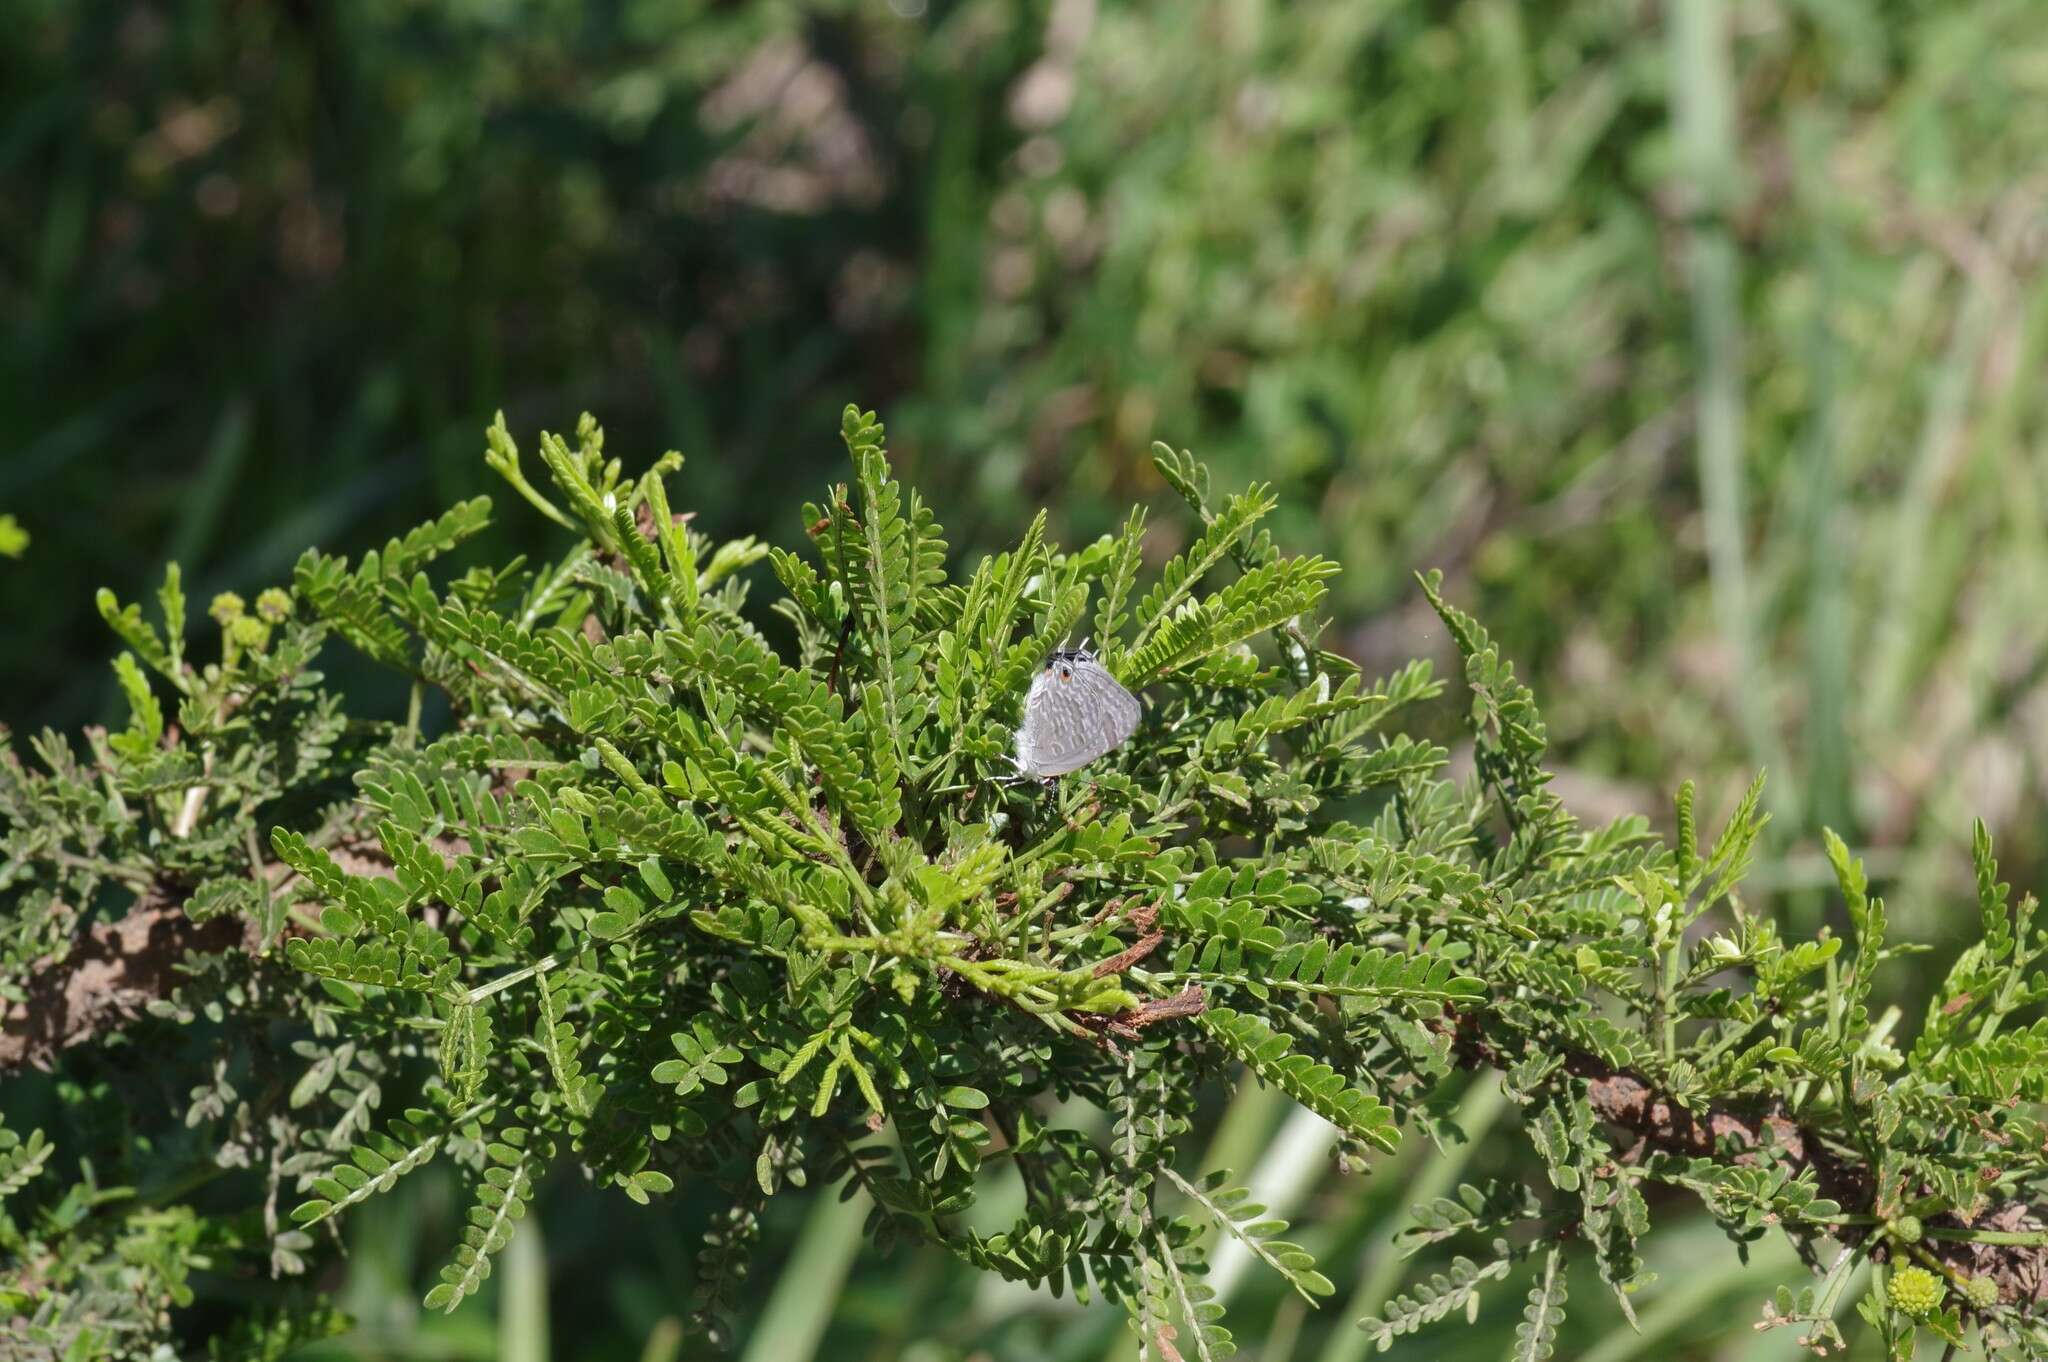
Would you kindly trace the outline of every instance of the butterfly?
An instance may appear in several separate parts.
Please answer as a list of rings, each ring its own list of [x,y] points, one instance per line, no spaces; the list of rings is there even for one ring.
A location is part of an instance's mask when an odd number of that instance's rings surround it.
[[[1085,644],[1080,648],[1054,651],[1025,697],[1023,721],[1017,732],[1017,766],[1024,777],[1046,779],[1075,771],[1123,744],[1134,733],[1143,711],[1140,700],[1117,681]]]

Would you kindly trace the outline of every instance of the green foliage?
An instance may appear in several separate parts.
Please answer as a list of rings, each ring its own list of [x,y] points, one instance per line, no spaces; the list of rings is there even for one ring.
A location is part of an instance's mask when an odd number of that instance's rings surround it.
[[[1504,1277],[1515,1262],[1504,1241],[1495,1241],[1495,1250],[1502,1255],[1482,1266],[1462,1257],[1456,1258],[1448,1272],[1433,1275],[1415,1285],[1412,1293],[1396,1296],[1382,1317],[1364,1319],[1359,1325],[1383,1352],[1396,1338],[1442,1320],[1456,1311],[1475,1311],[1481,1286]]]
[[[1349,1086],[1339,1073],[1306,1055],[1292,1052],[1287,1038],[1276,1034],[1256,1018],[1216,1007],[1205,1014],[1204,1025],[1228,1051],[1242,1061],[1252,1072],[1355,1138],[1392,1150],[1399,1142],[1392,1111],[1371,1093]]]
[[[1422,588],[1463,658],[1472,771],[1389,723],[1440,689],[1421,665],[1370,684],[1316,640],[1325,561],[1285,556],[1258,525],[1273,503],[1261,489],[1213,502],[1205,468],[1162,447],[1156,467],[1203,528],[1142,592],[1136,514],[1121,534],[1069,554],[1033,523],[1020,545],[955,577],[932,509],[894,478],[874,415],[848,407],[841,427],[854,475],[802,514],[811,554],[712,541],[671,510],[672,455],[631,476],[593,421],[539,442],[549,490],[525,482],[503,424],[490,431],[488,465],[582,529],[558,562],[449,570],[442,560],[483,528],[489,503],[474,499],[358,562],[309,551],[286,590],[215,601],[220,658],[199,662],[175,569],[159,594],[160,624],[104,595],[130,727],[90,737],[91,765],[53,734],[0,753],[8,998],[24,1002],[102,927],[139,921],[166,934],[165,986],[138,1023],[115,1013],[13,1058],[66,1068],[119,1040],[160,1051],[189,1090],[187,1154],[248,1176],[249,1212],[234,1222],[57,1178],[41,1133],[0,1143],[7,1247],[62,1262],[25,1326],[55,1339],[118,1263],[150,1265],[121,1328],[166,1341],[200,1260],[290,1283],[328,1253],[332,1228],[433,1163],[462,1184],[465,1221],[424,1304],[453,1311],[483,1287],[545,1180],[557,1173],[642,1204],[684,1192],[712,1199],[695,1326],[722,1345],[764,1206],[805,1184],[863,1197],[875,1241],[925,1243],[1014,1282],[1122,1305],[1144,1344],[1219,1359],[1236,1347],[1209,1274],[1210,1244],[1231,1241],[1312,1304],[1333,1289],[1308,1252],[1226,1172],[1185,1173],[1181,1138],[1215,1083],[1262,1083],[1328,1122],[1348,1164],[1453,1135],[1435,1095],[1460,1070],[1498,1069],[1542,1180],[1462,1188],[1417,1207],[1407,1247],[1488,1245],[1386,1301],[1362,1326],[1378,1345],[1464,1311],[1531,1264],[1514,1356],[1541,1360],[1558,1349],[1570,1263],[1587,1262],[1624,1312],[1653,1281],[1642,1249],[1659,1187],[1694,1199],[1741,1250],[1771,1231],[1836,1264],[1825,1287],[1766,1314],[1826,1343],[1850,1271],[1906,1253],[1959,1288],[1947,1313],[1865,1296],[1871,1326],[1898,1348],[1917,1326],[2002,1346],[2035,1326],[2018,1302],[2041,1235],[2011,1226],[2048,1166],[2038,1115],[2048,1055],[2034,900],[2013,903],[1980,826],[1975,853],[1982,938],[1958,960],[1909,1050],[1891,1043],[1899,1012],[1870,1016],[1873,977],[1904,949],[1846,845],[1828,843],[1851,936],[1789,937],[1740,897],[1767,816],[1755,782],[1703,852],[1691,786],[1680,790],[1672,849],[1635,814],[1586,827],[1551,789],[1545,720],[1498,645],[1427,576]],[[1095,601],[1102,654],[1148,705],[1132,740],[1050,790],[1005,780],[1024,686]],[[313,667],[329,645],[359,651],[446,702],[447,723],[350,717]],[[288,1341],[332,1324],[283,1284],[243,1321]],[[754,622],[746,566],[765,557],[783,590],[781,644]],[[1024,1194],[1006,1229],[977,1218],[1011,1168]],[[124,1120],[108,1096],[72,1088],[66,1102]]]
[[[33,770],[41,722],[108,724],[108,743],[148,744],[71,583],[105,581],[150,616],[162,560],[180,558],[197,607],[219,587],[284,578],[301,548],[356,552],[473,492],[473,430],[501,400],[523,424],[565,392],[605,405],[617,451],[688,448],[696,530],[788,528],[785,488],[817,489],[841,452],[825,434],[851,393],[887,410],[898,464],[944,512],[964,570],[1047,503],[1042,537],[1084,546],[1154,484],[1145,450],[1156,434],[1200,449],[1225,489],[1257,477],[1281,503],[1261,527],[1342,562],[1327,645],[1384,672],[1443,636],[1411,629],[1409,568],[1433,562],[1542,698],[1555,770],[1630,778],[1614,798],[1654,816],[1664,772],[1698,775],[1702,826],[1768,760],[1773,812],[1746,904],[1786,915],[1780,961],[1865,986],[1860,938],[1814,962],[1823,910],[1848,935],[1811,842],[1827,819],[1858,849],[1889,912],[1884,951],[1917,937],[1943,953],[1888,966],[1866,1008],[1878,1043],[1850,1057],[1887,1082],[1887,1049],[1911,1050],[1970,908],[1951,891],[1957,819],[1973,809],[1999,830],[2004,878],[2038,888],[2043,763],[2027,759],[2042,669],[2043,530],[2030,499],[2042,422],[2037,85],[2045,31],[2027,4],[1675,6],[1313,3],[1279,7],[981,3],[929,6],[560,6],[152,7],[29,0],[0,59],[5,184],[0,498],[37,536],[27,561],[3,564],[11,645],[0,662],[12,747]],[[1752,660],[1735,651],[1700,547],[1695,434],[1719,415],[1737,438]],[[513,499],[477,555],[550,563],[516,613],[620,588],[589,548],[563,553],[554,521]],[[81,905],[40,885],[6,929],[7,979],[117,909],[126,887]],[[1756,1069],[1830,1057],[1764,1029],[1679,1074],[1687,1093],[1726,1092]],[[319,660],[356,726],[403,711],[407,680],[336,648]],[[171,877],[194,919],[249,921],[264,890],[239,864]],[[1118,635],[1157,568],[1201,534],[1195,519],[1153,505],[1145,543],[1118,541],[1134,578]],[[488,889],[510,931],[548,931],[538,881]],[[1202,754],[1205,798],[1250,798],[1236,752]],[[1683,99],[1720,53],[1726,119],[1689,120]],[[1945,1070],[1972,1085],[1976,1002],[1960,1004]],[[1693,243],[1717,234],[1729,267],[1717,292],[1685,270]],[[1401,718],[1425,762],[1447,736],[1428,714]],[[1597,992],[1627,969],[1596,946],[1580,977]],[[1343,1217],[1347,1249],[1385,1202],[1366,1194]],[[1419,773],[1401,753],[1364,749],[1390,772],[1382,792]],[[1635,1047],[1579,1020],[1586,1044],[1625,1060]],[[186,751],[157,772],[161,790],[191,790]],[[1110,595],[1109,561],[1074,630],[1090,628]],[[540,1032],[497,1018],[493,1042],[524,1049]],[[1382,883],[1424,866],[1374,847]],[[153,680],[166,731],[181,732],[177,694]],[[98,739],[72,735],[89,784]],[[529,444],[525,467],[569,514]],[[1747,989],[1743,965],[1701,988]],[[2022,1013],[1995,1040],[2029,1046]],[[600,821],[660,813],[625,801]],[[453,778],[455,800],[500,797]],[[215,655],[198,609],[193,651]],[[998,715],[972,741],[1002,746]]]
[[[1801,6],[1773,5],[1767,34],[1727,7],[1325,2],[1271,9],[1104,4],[1065,45],[1048,23],[1037,74],[1072,96],[1012,125],[1032,151],[996,159],[933,258],[957,261],[973,313],[938,325],[942,350],[896,423],[989,488],[1055,487],[1073,526],[1114,527],[1160,427],[1201,452],[1221,484],[1270,483],[1287,541],[1343,563],[1331,600],[1349,650],[1377,667],[1416,644],[1410,572],[1435,563],[1542,695],[1557,764],[1626,782],[1616,795],[1647,811],[1666,772],[1692,772],[1713,796],[1769,765],[1779,847],[1835,826],[1883,867],[1917,936],[1937,937],[1955,811],[1975,809],[1999,827],[2037,823],[2048,787],[2031,768],[1981,804],[2048,658],[2048,630],[2025,607],[2048,553],[2040,522],[2005,502],[2036,473],[2018,433],[2042,428],[2048,399],[1995,360],[2030,336],[2047,283],[2028,229],[2043,199],[2023,178],[2048,141],[2022,114],[2044,34],[2014,5],[1840,3],[1809,23]],[[1724,469],[1742,603],[1733,619],[1723,552],[1702,553],[1702,499]],[[1194,536],[1155,519],[1155,552],[1173,553]],[[2038,875],[2032,843],[2007,847],[2026,883]],[[1911,773],[1880,788],[1851,774],[1872,767]],[[1717,422],[1737,453],[1708,465]],[[1718,268],[1689,268],[1704,243]]]
[[[1546,1252],[1538,1279],[1531,1289],[1522,1322],[1517,1326],[1515,1347],[1512,1356],[1515,1362],[1545,1362],[1555,1351],[1557,1328],[1563,1318],[1568,1284],[1562,1269],[1562,1253],[1554,1248]]]
[[[24,1188],[41,1173],[53,1149],[40,1130],[33,1131],[26,1140],[13,1131],[0,1125],[0,1202]]]
[[[1254,1255],[1284,1278],[1309,1304],[1335,1291],[1328,1279],[1314,1269],[1314,1258],[1300,1246],[1277,1238],[1287,1227],[1287,1221],[1265,1217],[1265,1207],[1249,1200],[1250,1193],[1246,1188],[1230,1186],[1230,1172],[1222,1169],[1204,1176],[1200,1184],[1191,1183],[1168,1167],[1164,1171],[1173,1185],[1198,1204],[1220,1228],[1248,1247]]]

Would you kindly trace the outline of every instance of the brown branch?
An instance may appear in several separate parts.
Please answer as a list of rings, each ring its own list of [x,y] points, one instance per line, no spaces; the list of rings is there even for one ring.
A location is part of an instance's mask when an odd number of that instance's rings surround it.
[[[1137,1007],[1118,1014],[1101,1014],[1070,1011],[1064,1014],[1095,1035],[1100,1046],[1113,1054],[1117,1053],[1113,1037],[1136,1041],[1142,1038],[1141,1028],[1163,1022],[1195,1016],[1205,1011],[1207,1006],[1204,991],[1199,985],[1190,985],[1178,993],[1165,998],[1148,1000]]]
[[[183,913],[183,895],[138,878],[139,896],[123,918],[91,925],[62,959],[44,957],[27,972],[27,997],[0,1010],[0,1073],[28,1066],[49,1070],[62,1049],[95,1039],[134,1020],[151,1001],[168,996],[182,979],[178,968],[190,953],[211,954],[237,948],[253,952],[262,946],[257,922],[233,915],[197,924]],[[376,839],[352,832],[325,848],[342,870],[353,875],[390,877],[394,872]],[[259,867],[273,899],[291,894],[301,878],[289,866],[267,860]],[[459,837],[443,836],[426,843],[443,856],[468,855],[468,843]]]
[[[1811,1169],[1821,1195],[1857,1215],[1885,1215],[1870,1168],[1843,1154],[1816,1129],[1800,1122],[1776,1098],[1710,1103],[1696,1111],[1682,1106],[1641,1075],[1617,1069],[1594,1055],[1573,1051],[1564,1055],[1566,1072],[1583,1081],[1588,1103],[1597,1119],[1634,1137],[1633,1145],[1618,1157],[1621,1163],[1636,1164],[1651,1150],[1742,1166],[1761,1161],[1766,1146],[1776,1147],[1794,1170]],[[2048,1302],[2048,1246],[1995,1244],[1929,1236],[1918,1245],[1939,1262],[1965,1276],[1988,1276],[1998,1284],[2002,1301],[2012,1305]],[[2048,1229],[2048,1207],[2015,1199],[1996,1202],[1966,1222],[1953,1215],[1926,1217],[1927,1228],[1981,1229],[2007,1233]],[[1513,1061],[1502,1043],[1483,1034],[1476,1012],[1447,1013],[1456,1055],[1463,1067],[1507,1069]],[[1815,1226],[1787,1225],[1787,1233],[1817,1237],[1822,1231],[1842,1242],[1855,1245],[1874,1232],[1868,1225]],[[1870,1248],[1877,1260],[1887,1260],[1893,1249],[1888,1241]]]
[[[1117,974],[1149,956],[1164,941],[1164,933],[1154,931],[1117,954],[1101,961],[1093,968],[1092,977],[1101,978]]]
[[[141,896],[124,918],[92,925],[61,961],[41,960],[30,973],[26,999],[8,1005],[0,1019],[0,1072],[28,1065],[49,1070],[59,1050],[93,1039],[137,1017],[149,1002],[167,996],[180,980],[178,969],[189,953],[213,953],[246,944],[251,925],[235,916],[195,924],[177,904],[153,892]]]
[[[1760,1111],[1739,1114],[1728,1107],[1711,1107],[1702,1115],[1672,1104],[1644,1080],[1630,1073],[1609,1072],[1586,1078],[1586,1096],[1598,1118],[1635,1134],[1641,1148],[1654,1148],[1691,1157],[1712,1158],[1723,1148],[1721,1141],[1731,1139],[1745,1151],[1752,1151],[1764,1140],[1765,1131],[1796,1165],[1807,1162],[1807,1142],[1804,1132],[1775,1104]],[[1752,1154],[1738,1154],[1738,1161],[1753,1161]]]
[[[1205,994],[1201,986],[1191,984],[1177,994],[1161,999],[1148,1000],[1132,1011],[1119,1015],[1115,1020],[1132,1027],[1141,1027],[1165,1021],[1195,1016],[1206,1010]]]
[[[1623,1162],[1639,1162],[1644,1150],[1653,1149],[1740,1165],[1757,1161],[1759,1146],[1774,1142],[1794,1169],[1811,1168],[1821,1194],[1853,1213],[1883,1214],[1869,1168],[1842,1158],[1818,1133],[1796,1122],[1777,1100],[1748,1107],[1715,1102],[1696,1114],[1667,1099],[1641,1076],[1609,1070],[1592,1057],[1574,1056],[1568,1068],[1593,1071],[1586,1079],[1587,1099],[1598,1119],[1636,1135],[1637,1145],[1623,1156]],[[1994,1244],[1930,1237],[1920,1244],[1933,1258],[1965,1276],[1988,1276],[1998,1283],[2003,1301],[2038,1303],[2048,1298],[2048,1246]],[[1966,1224],[1953,1214],[1927,1218],[1934,1228],[1975,1228],[2004,1232],[2038,1230],[2048,1224],[2043,1207],[2019,1200],[1997,1202]],[[1853,1245],[1871,1232],[1868,1226],[1829,1226],[1830,1236]],[[1873,1256],[1884,1261],[1892,1253],[1889,1243],[1872,1246]]]

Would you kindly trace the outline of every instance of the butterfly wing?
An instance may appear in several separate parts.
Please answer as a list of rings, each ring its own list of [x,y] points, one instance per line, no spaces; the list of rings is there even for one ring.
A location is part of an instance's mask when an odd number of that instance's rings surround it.
[[[1090,711],[1092,730],[1104,741],[1099,755],[1120,746],[1133,735],[1142,717],[1142,706],[1137,696],[1121,685],[1109,671],[1098,662],[1091,659],[1076,665],[1073,684],[1081,689],[1085,706]]]
[[[1018,731],[1018,764],[1024,775],[1041,778],[1064,774],[1085,764],[1095,756],[1083,732],[1081,708],[1074,697],[1071,680],[1062,681],[1054,668],[1048,668],[1036,678],[1026,699],[1023,721]]]
[[[1035,681],[1026,699],[1024,721],[1018,733],[1018,764],[1026,775],[1043,778],[1071,773],[1125,742],[1135,730],[1143,711],[1138,700],[1095,661],[1089,658],[1046,669]]]

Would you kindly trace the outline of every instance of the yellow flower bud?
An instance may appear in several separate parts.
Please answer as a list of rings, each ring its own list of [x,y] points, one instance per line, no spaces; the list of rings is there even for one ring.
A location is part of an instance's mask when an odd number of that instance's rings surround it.
[[[1887,1295],[1892,1306],[1910,1316],[1923,1317],[1937,1308],[1945,1295],[1946,1285],[1935,1274],[1917,1266],[1900,1269],[1892,1274],[1887,1285]]]

